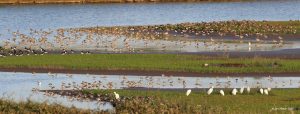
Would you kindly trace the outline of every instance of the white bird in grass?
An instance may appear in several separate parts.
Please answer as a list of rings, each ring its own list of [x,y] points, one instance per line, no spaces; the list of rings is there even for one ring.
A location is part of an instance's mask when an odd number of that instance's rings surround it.
[[[186,96],[189,96],[190,92],[191,94],[191,89],[189,89],[188,91],[187,89]]]
[[[267,89],[270,93],[271,89],[271,88],[267,88]]]
[[[115,97],[118,101],[120,98],[119,93],[118,95],[115,91],[114,93]]]
[[[220,93],[223,97],[225,94],[223,90],[220,90]]]
[[[250,87],[248,85],[247,90],[247,92],[250,93]]]
[[[209,95],[213,92],[213,87],[214,89],[213,85],[207,92],[208,96]]]
[[[232,91],[232,95],[236,95],[237,91],[237,89],[235,87]]]
[[[240,93],[243,94],[244,88],[245,87],[241,87],[240,89]]]
[[[264,89],[264,94],[267,95],[268,95],[268,89]]]
[[[264,92],[264,91],[261,87],[259,91],[262,95]]]

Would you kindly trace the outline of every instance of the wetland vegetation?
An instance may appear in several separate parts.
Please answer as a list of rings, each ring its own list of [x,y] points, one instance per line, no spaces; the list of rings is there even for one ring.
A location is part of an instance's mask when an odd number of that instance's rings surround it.
[[[251,89],[251,93],[244,92],[243,94],[239,93],[235,96],[231,94],[231,89],[225,89],[225,96],[221,96],[219,92],[220,88],[216,88],[212,95],[207,95],[205,90],[193,90],[189,96],[186,96],[185,91],[179,90],[113,90],[93,90],[71,91],[54,91],[55,94],[59,94],[63,96],[67,96],[77,98],[89,99],[98,100],[104,100],[112,102],[115,106],[117,113],[205,113],[229,113],[233,114],[244,113],[299,113],[300,102],[299,99],[300,97],[298,93],[300,89],[272,89],[268,95],[261,95],[258,88]],[[120,95],[120,99],[116,99],[113,93],[114,91]],[[51,90],[47,91],[51,93]]]
[[[4,68],[17,69],[28,69],[29,72],[34,72],[34,69],[38,70],[39,69],[49,70],[50,73],[52,69],[53,70],[97,70],[110,70],[115,71],[119,70],[140,71],[160,71],[165,72],[169,71],[176,72],[185,72],[204,73],[202,74],[211,73],[227,73],[229,74],[242,73],[300,73],[300,61],[297,59],[264,58],[263,57],[247,58],[231,58],[219,56],[212,57],[206,56],[193,55],[163,54],[95,54],[87,55],[75,54],[67,55],[51,54],[47,54],[49,55],[37,56],[33,55],[29,56],[15,56],[3,58],[0,59],[0,66],[3,70]]]

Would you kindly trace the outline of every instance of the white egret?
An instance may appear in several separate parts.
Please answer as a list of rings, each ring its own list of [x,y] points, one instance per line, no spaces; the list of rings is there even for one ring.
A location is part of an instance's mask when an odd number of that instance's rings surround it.
[[[250,87],[248,85],[247,90],[247,92],[250,93]]]
[[[232,91],[232,95],[236,95],[237,91],[237,89],[235,87]]]
[[[114,92],[115,97],[118,101],[120,98],[120,97],[118,93]]]
[[[189,96],[190,92],[191,94],[191,89],[189,89],[188,91],[187,89],[186,96]]]
[[[264,89],[264,94],[267,95],[268,95],[268,89]]]
[[[209,95],[213,92],[213,87],[214,89],[213,85],[207,92],[208,96]]]
[[[262,95],[264,92],[264,91],[261,87],[259,91]]]
[[[205,63],[204,66],[207,67],[210,65],[207,63]]]
[[[243,94],[244,88],[245,87],[241,87],[240,89],[240,93]]]
[[[271,90],[270,86],[269,88],[266,89],[270,92]]]
[[[225,94],[223,90],[220,90],[220,93],[223,97]]]

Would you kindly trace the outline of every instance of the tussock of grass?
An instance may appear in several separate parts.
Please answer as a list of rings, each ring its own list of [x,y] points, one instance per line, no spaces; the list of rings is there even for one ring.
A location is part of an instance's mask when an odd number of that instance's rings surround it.
[[[152,71],[167,71],[186,72],[209,73],[269,73],[300,72],[300,60],[294,59],[258,58],[236,58],[214,57],[207,57],[195,55],[187,55],[165,54],[104,54],[82,55],[64,55],[66,56],[52,54],[54,55],[35,56],[9,57],[4,58],[0,58],[0,68],[26,68],[53,69],[82,70],[129,70]],[[207,67],[203,66],[206,63],[210,65]],[[230,64],[236,64],[239,66],[232,65]]]

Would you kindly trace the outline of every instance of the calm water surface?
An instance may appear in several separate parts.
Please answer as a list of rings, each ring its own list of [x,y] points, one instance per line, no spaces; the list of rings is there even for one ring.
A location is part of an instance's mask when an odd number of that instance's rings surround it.
[[[101,26],[135,25],[143,25],[175,23],[190,22],[216,21],[227,20],[300,20],[300,1],[294,0],[275,0],[273,1],[240,2],[216,3],[180,3],[136,4],[71,4],[31,5],[6,5],[0,6],[0,34],[5,34],[0,37],[2,40],[9,28],[12,31],[20,30],[21,31],[26,31],[31,28],[36,29],[52,29],[63,28],[78,27]]]

